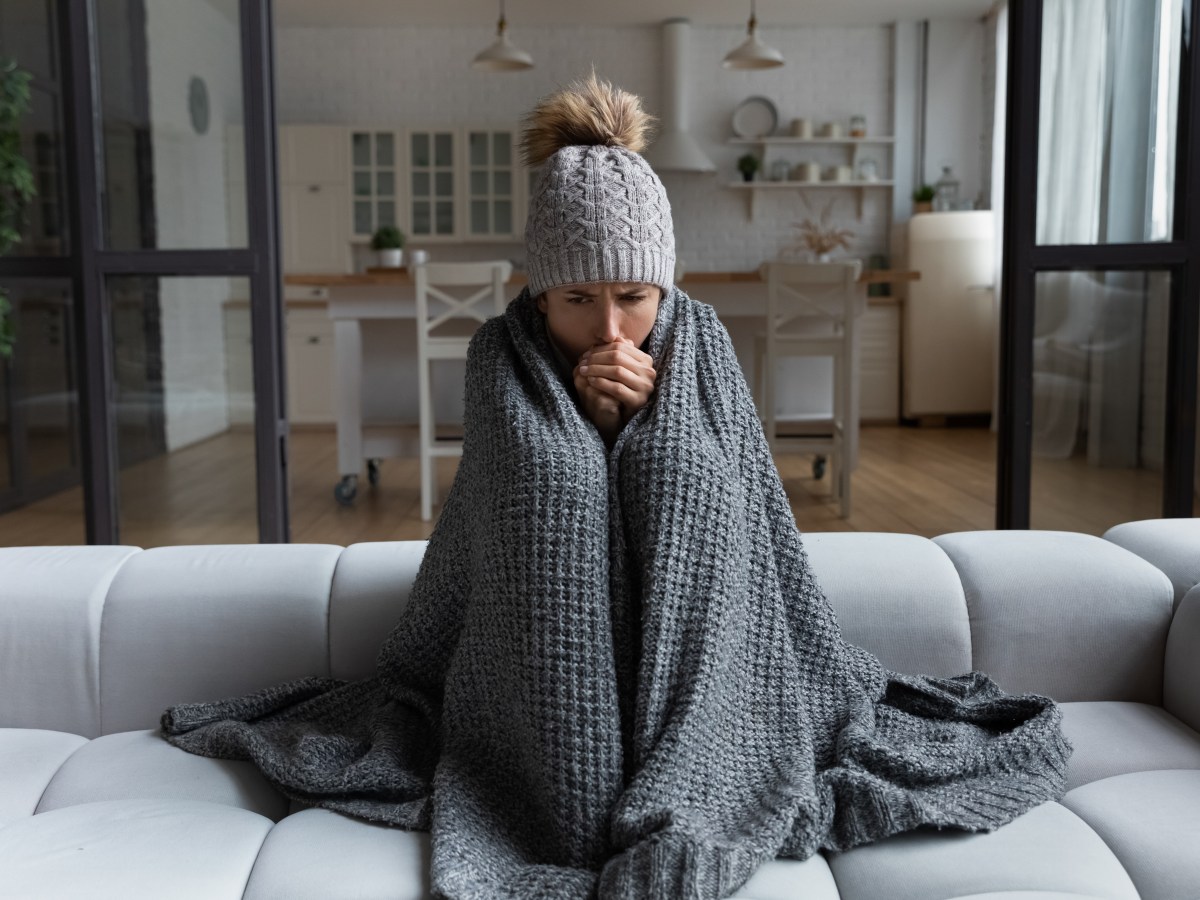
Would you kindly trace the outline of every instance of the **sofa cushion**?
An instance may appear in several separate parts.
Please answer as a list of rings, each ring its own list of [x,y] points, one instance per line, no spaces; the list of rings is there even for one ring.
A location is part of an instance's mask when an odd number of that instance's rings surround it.
[[[46,787],[65,760],[89,741],[81,736],[60,732],[31,729],[5,729],[0,729],[0,827],[33,814]]]
[[[1164,707],[1194,729],[1200,730],[1200,621],[1200,584],[1188,592],[1178,606],[1168,636],[1164,672]]]
[[[802,536],[817,582],[836,612],[845,639],[870,651],[891,669],[905,673],[955,676],[971,669],[971,636],[966,604],[958,574],[943,550],[926,538],[905,534],[812,533]]]
[[[1067,790],[1095,781],[1124,773],[1166,769],[1200,769],[1200,734],[1160,707],[1137,703],[1096,701],[1061,704],[1064,732],[1075,748],[1068,769]]]
[[[1136,772],[1094,782],[1067,793],[1062,803],[1080,816],[1099,834],[1122,862],[1144,900],[1195,900],[1200,897],[1200,770]]]
[[[425,541],[364,542],[347,547],[340,556],[333,576],[329,606],[330,673],[332,677],[347,680],[358,680],[374,674],[376,661],[381,645],[396,623],[406,602],[426,546]]]
[[[93,737],[101,733],[99,704],[100,664],[99,643],[102,613],[111,581],[126,561],[142,553],[137,548],[117,546],[82,546],[78,547],[29,547],[0,549],[0,686],[0,725],[58,731]]]
[[[1164,574],[1141,558],[1097,536],[1049,531],[978,531],[943,535],[933,539],[950,555],[963,583],[971,624],[974,667],[992,676],[1004,690],[1015,693],[1033,691],[1063,701],[1092,700],[1125,700],[1161,705],[1164,648],[1172,611],[1173,588]]]
[[[155,731],[136,731],[103,736],[78,749],[62,766],[50,781],[37,807],[38,814],[63,807],[98,801],[135,799],[198,800],[244,808],[276,821],[288,813],[288,800],[272,787],[251,763],[196,756],[170,745]]]
[[[175,900],[234,900],[242,897],[248,876],[272,822],[254,813],[221,804],[173,800],[128,800],[83,804],[47,812],[0,828],[0,897],[33,898],[40,900],[131,900],[135,898],[169,897]]]
[[[321,545],[250,545],[164,547],[148,550],[132,558],[112,582],[101,628],[101,700],[102,734],[156,727],[163,710],[172,704],[240,696],[276,683],[329,672],[327,625],[329,588],[341,547]]]
[[[828,857],[843,900],[922,900],[1003,891],[1050,891],[1116,900],[1137,900],[1138,894],[1125,871],[1101,838],[1082,819],[1058,803],[1047,802],[991,833],[977,833],[923,828]]]
[[[1176,604],[1194,586],[1200,583],[1200,518],[1167,518],[1123,523],[1112,527],[1104,534],[1104,538],[1125,548],[1150,562],[1165,573],[1173,584]]]
[[[781,859],[770,861],[761,866],[749,880],[731,896],[736,900],[839,900],[840,895],[828,863],[823,855],[817,854],[804,861]]]
[[[265,840],[246,887],[245,900],[351,900],[423,900],[429,893],[430,835],[365,822],[322,809],[307,809],[287,817],[273,828]]]

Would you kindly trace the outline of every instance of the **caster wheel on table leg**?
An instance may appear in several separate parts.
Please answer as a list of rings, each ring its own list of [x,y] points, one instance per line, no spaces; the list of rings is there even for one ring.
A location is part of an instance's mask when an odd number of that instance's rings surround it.
[[[823,456],[818,456],[813,460],[812,469],[813,478],[817,480],[821,479],[824,475],[826,470],[826,458]]]
[[[370,459],[368,462],[368,478],[369,484],[373,487],[378,486],[380,479],[380,459]]]
[[[334,486],[334,495],[338,503],[342,505],[351,505],[357,494],[357,475],[346,475]]]

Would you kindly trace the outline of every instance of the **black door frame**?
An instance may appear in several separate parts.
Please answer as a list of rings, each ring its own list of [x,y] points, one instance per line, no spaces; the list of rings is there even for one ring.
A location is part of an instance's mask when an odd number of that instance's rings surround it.
[[[1194,52],[1192,34],[1200,15],[1200,0],[1192,0],[1185,9],[1177,115],[1174,232],[1170,242],[1082,245],[1040,245],[1036,244],[1037,184],[1043,0],[1010,0],[1008,34],[1008,76],[999,376],[996,528],[1029,529],[1031,507],[1034,309],[1037,273],[1076,270],[1119,271],[1169,271],[1171,282],[1168,328],[1167,393],[1163,471],[1162,517],[1192,517],[1195,468],[1198,336],[1200,332],[1200,133],[1200,53]]]
[[[106,277],[114,275],[175,276],[239,276],[250,283],[255,412],[257,501],[260,542],[289,541],[287,498],[287,427],[284,398],[280,260],[278,246],[272,16],[272,0],[239,0],[243,86],[248,248],[232,250],[106,250],[103,243],[100,172],[102,148],[96,130],[99,95],[95,15],[91,0],[55,0],[54,7],[62,67],[64,156],[70,255],[59,257],[0,258],[0,277],[69,279],[77,312],[75,337],[87,543],[108,544],[120,542],[115,421],[109,400],[113,395],[113,365]]]

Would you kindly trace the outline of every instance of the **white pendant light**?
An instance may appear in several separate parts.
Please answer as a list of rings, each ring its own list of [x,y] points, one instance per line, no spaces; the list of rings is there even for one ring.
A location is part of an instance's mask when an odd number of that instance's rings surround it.
[[[498,23],[496,40],[489,46],[477,54],[472,62],[472,66],[477,69],[496,72],[525,70],[533,67],[534,63],[531,56],[511,43],[506,34],[506,20],[504,10],[504,0],[500,0],[500,17]]]
[[[759,40],[756,33],[757,21],[755,13],[755,1],[751,0],[751,13],[748,25],[748,36],[745,41],[727,54],[723,61],[723,67],[730,69],[762,69],[778,67],[784,65],[784,60],[780,52]]]

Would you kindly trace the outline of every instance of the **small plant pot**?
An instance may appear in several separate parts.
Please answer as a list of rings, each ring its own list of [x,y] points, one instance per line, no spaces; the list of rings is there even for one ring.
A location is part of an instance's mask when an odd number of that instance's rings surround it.
[[[385,249],[379,251],[379,266],[387,268],[398,268],[402,266],[403,262],[403,249]]]
[[[933,211],[933,206],[932,201],[924,202],[918,202],[916,200],[913,204],[913,210],[914,214],[921,213],[928,213]]]
[[[744,172],[744,170],[741,174],[744,182],[753,182],[755,177],[756,172]]]

